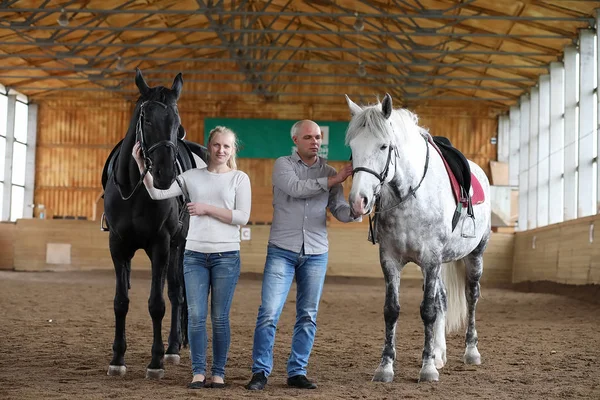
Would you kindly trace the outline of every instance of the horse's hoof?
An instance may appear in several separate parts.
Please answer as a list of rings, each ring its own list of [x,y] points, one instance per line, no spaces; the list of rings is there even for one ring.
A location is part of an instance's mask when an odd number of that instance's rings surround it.
[[[433,364],[429,364],[427,365],[422,367],[420,372],[419,381],[420,382],[435,382],[439,380],[439,374],[436,368]]]
[[[108,368],[107,375],[110,376],[124,376],[126,373],[126,366],[122,365],[123,366],[113,365],[109,365],[109,370]]]
[[[389,364],[385,366],[379,366],[376,370],[374,375],[372,379],[373,382],[381,382],[388,383],[392,382],[394,377],[394,373],[393,368],[391,364]]]
[[[180,355],[176,354],[165,354],[164,359],[164,361],[170,364],[175,365],[179,365],[180,363]]]
[[[465,364],[474,365],[480,365],[481,363],[481,357],[476,347],[467,347],[463,359]]]
[[[149,379],[156,379],[158,380],[163,378],[164,376],[164,369],[150,369],[148,368],[146,372],[146,378]]]

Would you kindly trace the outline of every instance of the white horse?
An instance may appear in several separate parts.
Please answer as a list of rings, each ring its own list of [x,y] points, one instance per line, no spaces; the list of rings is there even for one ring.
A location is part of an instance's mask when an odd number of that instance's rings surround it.
[[[362,108],[346,97],[352,116],[346,135],[346,143],[351,148],[354,173],[349,202],[355,215],[368,215],[376,208],[377,223],[374,229],[380,244],[380,261],[386,284],[384,315],[386,330],[381,362],[374,374],[373,381],[392,382],[394,374],[393,363],[395,359],[395,331],[400,309],[399,298],[400,272],[407,262],[413,262],[420,266],[424,280],[424,295],[420,310],[424,326],[424,343],[419,381],[438,381],[438,370],[446,364],[446,350],[445,331],[451,332],[463,326],[468,314],[464,363],[481,364],[475,320],[475,310],[480,291],[479,281],[483,271],[483,253],[490,237],[491,212],[488,180],[480,167],[469,160],[470,170],[480,183],[485,199],[482,203],[473,206],[474,220],[462,213],[457,229],[453,230],[452,221],[457,205],[443,159],[429,141],[430,133],[418,125],[417,116],[404,109],[392,109],[392,98],[387,93],[384,100],[376,105]]]

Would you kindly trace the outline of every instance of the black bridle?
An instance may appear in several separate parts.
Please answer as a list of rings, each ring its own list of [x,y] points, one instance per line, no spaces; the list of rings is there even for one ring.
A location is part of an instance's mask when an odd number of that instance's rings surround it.
[[[386,164],[382,172],[378,173],[371,169],[364,167],[360,167],[354,168],[352,172],[352,177],[356,173],[361,171],[366,172],[377,177],[382,185],[387,176],[391,162],[392,156],[392,152],[396,149],[391,145],[389,145],[389,149]],[[396,155],[397,158],[397,152]]]
[[[154,100],[148,100],[143,102],[142,102],[136,125],[136,141],[139,141],[145,168],[143,172],[140,174],[140,178],[132,191],[128,196],[124,196],[121,187],[116,180],[116,174],[113,174],[113,179],[121,197],[125,201],[131,199],[143,182],[146,174],[152,170],[152,161],[149,155],[159,147],[165,147],[173,149],[174,153],[173,163],[175,165],[177,161],[178,149],[177,144],[169,139],[162,140],[152,145],[148,148],[146,144],[143,130],[144,116],[144,107],[151,103],[157,104],[166,110],[169,106],[167,104]]]
[[[388,208],[381,210],[381,191],[379,190],[375,195],[375,201],[373,211],[369,216],[369,238],[374,245],[377,242],[375,233],[376,233],[377,216],[382,213],[393,209],[399,206],[411,196],[416,197],[416,192],[420,187],[427,173],[429,161],[429,147],[428,138],[424,137],[426,148],[426,157],[423,174],[418,184],[415,188],[410,187],[407,195],[403,198],[397,187],[388,183],[399,200],[396,204]],[[390,169],[390,166],[392,158],[392,152],[394,152],[397,159],[398,157],[397,150],[390,144],[386,163],[384,168],[381,173],[365,167],[358,167],[353,169],[352,173],[353,177],[356,172],[366,172],[376,177],[379,181],[380,188],[385,182]],[[396,165],[394,162],[394,169]]]
[[[140,144],[141,149],[144,162],[147,167],[148,171],[152,171],[152,162],[149,155],[158,148],[165,147],[173,149],[175,157],[174,158],[174,163],[176,162],[178,149],[177,144],[170,139],[166,139],[153,144],[148,149],[145,141],[143,129],[144,115],[144,107],[150,103],[155,103],[167,110],[168,106],[165,104],[155,100],[151,100],[141,103],[140,110],[136,127],[136,137]]]

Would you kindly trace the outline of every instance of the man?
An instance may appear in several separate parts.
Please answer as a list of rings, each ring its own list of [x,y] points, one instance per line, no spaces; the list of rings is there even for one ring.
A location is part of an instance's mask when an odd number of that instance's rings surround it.
[[[352,217],[349,205],[344,198],[342,184],[352,173],[352,165],[347,165],[338,172],[317,155],[322,141],[321,129],[315,122],[308,120],[296,122],[292,128],[292,137],[298,151],[290,156],[282,157],[276,160],[273,171],[273,203],[274,211],[263,278],[261,299],[254,336],[252,378],[245,388],[251,390],[263,390],[273,366],[273,348],[277,324],[292,282],[295,275],[297,286],[296,317],[290,354],[287,365],[288,386],[305,389],[315,389],[316,385],[306,378],[306,368],[315,337],[317,312],[327,269],[328,247],[326,224],[326,208],[341,222],[360,220]]]

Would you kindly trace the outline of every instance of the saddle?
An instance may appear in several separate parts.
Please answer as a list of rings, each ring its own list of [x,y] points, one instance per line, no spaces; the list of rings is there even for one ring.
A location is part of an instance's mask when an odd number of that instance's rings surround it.
[[[199,165],[208,159],[208,151],[205,147],[193,142],[188,141],[184,139],[178,139],[177,170],[177,175],[187,170],[200,167],[201,168],[207,164]],[[108,181],[112,176],[117,166],[119,156],[123,140],[120,140],[117,144],[111,151],[104,165],[102,175],[102,186],[104,190]],[[185,209],[185,203],[189,202],[189,197],[183,188],[184,196],[180,196],[178,199],[180,209]],[[103,215],[101,221],[101,230],[105,231],[109,230],[108,224]],[[177,183],[181,186],[178,178]]]
[[[462,214],[462,209],[466,207],[466,213],[473,223],[473,235],[466,235],[463,230],[461,233],[463,237],[474,237],[475,231],[475,219],[473,209],[473,204],[481,204],[484,200],[484,194],[481,185],[477,179],[472,173],[467,158],[457,149],[452,144],[446,137],[436,136],[432,136],[429,142],[435,148],[442,158],[450,180],[453,192],[457,205],[452,221],[452,232],[455,229]]]

